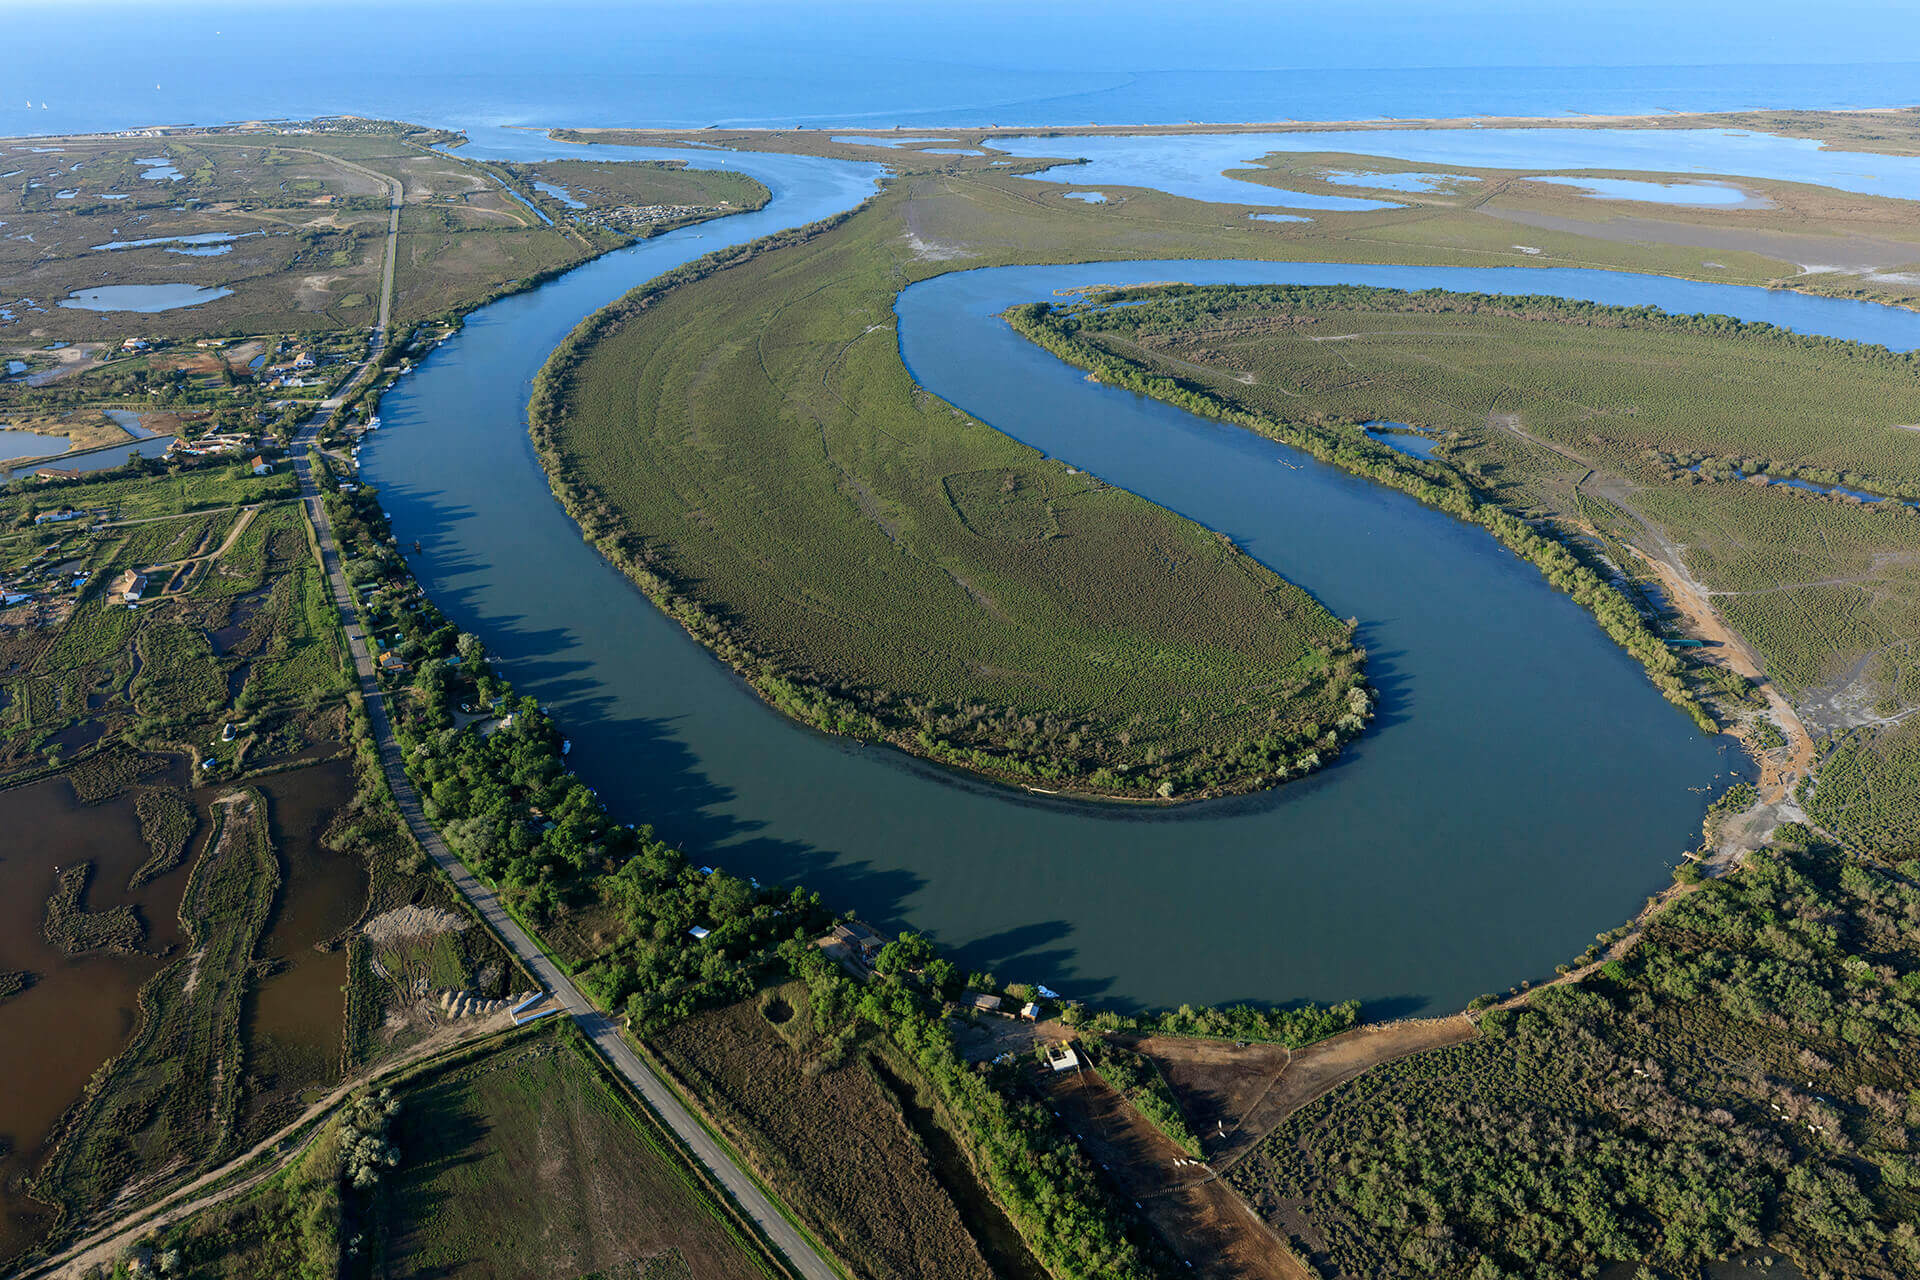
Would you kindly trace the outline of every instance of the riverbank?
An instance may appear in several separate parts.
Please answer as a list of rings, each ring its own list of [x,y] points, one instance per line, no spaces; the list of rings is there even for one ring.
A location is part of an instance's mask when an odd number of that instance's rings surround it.
[[[591,541],[676,620],[780,710],[816,728],[866,738],[1005,781],[1061,792],[1136,800],[1203,799],[1268,786],[1326,765],[1372,714],[1373,700],[1347,632],[1311,598],[1203,530],[996,438],[984,427],[920,405],[897,374],[885,391],[864,390],[859,423],[833,425],[822,468],[810,416],[829,407],[735,417],[750,370],[719,374],[714,361],[748,351],[761,307],[788,308],[785,292],[858,288],[863,308],[886,306],[868,265],[897,228],[902,200],[894,193],[842,216],[680,269],[583,322],[541,369],[530,410],[533,438],[556,493]],[[876,470],[862,445],[831,443],[845,433],[924,439],[943,463],[905,484]],[[859,363],[837,338],[827,342],[852,378],[865,379],[881,345],[862,342]],[[682,301],[681,292],[728,269],[727,303]],[[637,426],[645,435],[651,464],[639,474],[615,460]],[[730,540],[755,525],[766,532],[745,548],[709,536],[724,526]],[[680,446],[688,412],[698,423],[692,451]],[[828,397],[845,407],[848,393],[828,378]]]

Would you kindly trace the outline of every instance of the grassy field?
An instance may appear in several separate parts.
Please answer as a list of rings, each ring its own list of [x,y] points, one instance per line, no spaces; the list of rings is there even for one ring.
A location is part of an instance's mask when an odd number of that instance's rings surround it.
[[[791,984],[752,1000],[697,1016],[649,1041],[779,1194],[861,1278],[984,1279],[993,1274],[953,1199],[886,1080],[911,1080],[917,1074],[899,1058],[889,1058],[884,1076],[868,1061],[868,1045],[837,1045],[817,1039],[803,986]]]
[[[1911,360],[1876,347],[1806,338],[1709,317],[1679,317],[1545,300],[1336,288],[1179,289],[1124,295],[1141,306],[1068,308],[1049,321],[1053,329],[1122,368],[1168,380],[1166,393],[1252,415],[1249,420],[1301,424],[1357,456],[1373,449],[1359,424],[1385,421],[1418,429],[1431,445],[1435,464],[1392,463],[1401,467],[1435,467],[1515,513],[1546,522],[1657,619],[1665,599],[1645,575],[1646,556],[1669,559],[1694,578],[1816,730],[1839,733],[1901,715],[1920,691],[1910,640],[1920,629],[1920,481],[1920,436],[1905,424],[1918,376]],[[1870,826],[1919,811],[1920,790],[1862,762],[1884,735],[1866,731],[1851,747],[1852,796],[1827,804],[1840,834],[1852,836],[1843,809]],[[1904,497],[1872,503],[1789,486],[1794,479]],[[1873,801],[1856,794],[1865,769],[1882,777]],[[1696,669],[1708,694],[1724,694],[1709,667]]]
[[[1040,785],[1149,796],[1170,781],[1175,796],[1273,783],[1307,754],[1302,732],[1339,708],[1286,664],[1288,637],[1321,644],[1326,622],[1295,610],[1277,624],[1255,602],[1284,588],[1267,579],[1232,581],[1245,562],[1194,538],[1194,527],[1039,468],[1037,457],[915,393],[891,342],[887,301],[905,284],[941,271],[1007,263],[1171,256],[1612,267],[1739,283],[1778,282],[1796,269],[1779,257],[1601,234],[1616,205],[1596,201],[1581,227],[1525,237],[1457,200],[1290,224],[1250,223],[1252,207],[1203,203],[1127,188],[1106,206],[1080,206],[987,160],[886,151],[900,175],[889,193],[836,227],[771,248],[716,273],[688,272],[581,329],[536,396],[536,433],[574,517],[667,609],[788,711],[826,729],[888,738],[909,750]],[[1840,346],[1755,342],[1709,379],[1689,375],[1725,349],[1720,327],[1564,326],[1592,367],[1527,368],[1528,343],[1493,354],[1533,318],[1478,316],[1475,336],[1441,336],[1459,317],[1416,317],[1430,327],[1404,365],[1357,373],[1343,361],[1396,358],[1391,340],[1315,349],[1314,391],[1333,415],[1367,397],[1381,417],[1439,417],[1464,432],[1483,427],[1499,387],[1547,419],[1539,442],[1479,437],[1480,480],[1493,488],[1572,466],[1553,449],[1598,433],[1622,467],[1725,451],[1738,438],[1747,460],[1813,475],[1869,475],[1889,493],[1920,482],[1920,433],[1894,431],[1913,377],[1902,360]],[[716,144],[874,158],[812,132],[716,134]],[[1788,687],[1834,676],[1780,635],[1774,649]],[[1581,198],[1529,183],[1514,207],[1550,214]],[[1815,221],[1806,210],[1775,207],[1751,225],[1781,236]],[[1146,574],[1142,544],[1185,559],[1182,581]],[[1586,526],[1606,495],[1566,496]],[[668,136],[626,132],[568,135],[657,144]],[[1733,423],[1716,403],[1768,407]],[[1907,603],[1875,596],[1890,629]],[[1638,457],[1656,425],[1666,459]],[[1811,387],[1856,389],[1823,405]],[[1843,518],[1786,507],[1800,523]]]
[[[556,1029],[404,1089],[394,1136],[403,1160],[381,1193],[367,1274],[378,1277],[498,1278],[615,1277],[632,1280],[680,1277],[721,1280],[772,1275],[752,1245],[747,1244],[626,1097],[609,1086],[587,1050]]]
[[[198,1215],[163,1234],[150,1252],[155,1261],[171,1253],[175,1262],[171,1273],[201,1280],[245,1280],[268,1275],[295,1280],[337,1280],[341,1269],[343,1208],[341,1179],[342,1137],[340,1124],[330,1121],[297,1160],[258,1191]]]
[[[775,704],[824,727],[887,737],[912,751],[1039,784],[1143,796],[1240,789],[1286,774],[1301,756],[1330,746],[1362,675],[1345,628],[1310,598],[1196,525],[1057,465],[917,391],[901,366],[888,321],[892,291],[922,268],[902,240],[904,201],[892,196],[833,231],[670,292],[601,336],[565,382],[547,452],[576,511],[699,636],[749,675]],[[629,464],[639,441],[649,465]]]

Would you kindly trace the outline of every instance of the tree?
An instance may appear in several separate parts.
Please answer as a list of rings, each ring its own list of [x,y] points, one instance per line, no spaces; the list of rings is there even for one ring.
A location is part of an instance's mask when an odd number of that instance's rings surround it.
[[[931,943],[922,935],[909,931],[883,946],[875,962],[876,972],[891,976],[922,968],[935,958]]]

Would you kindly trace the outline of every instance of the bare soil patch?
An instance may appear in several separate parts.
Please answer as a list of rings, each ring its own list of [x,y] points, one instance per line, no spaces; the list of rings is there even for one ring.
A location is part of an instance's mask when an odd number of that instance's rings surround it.
[[[1240,1280],[1307,1280],[1312,1275],[1244,1201],[1207,1166],[1188,1161],[1180,1150],[1093,1071],[1056,1074],[1042,1067],[1037,1087],[1119,1194],[1134,1203],[1195,1276]]]

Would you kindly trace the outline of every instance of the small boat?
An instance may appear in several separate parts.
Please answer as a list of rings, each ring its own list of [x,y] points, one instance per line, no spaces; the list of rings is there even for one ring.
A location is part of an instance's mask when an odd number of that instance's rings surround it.
[[[422,545],[420,541],[416,539],[413,543],[413,552],[418,555],[422,550]]]
[[[561,751],[563,755],[569,754],[571,749],[571,744],[570,740],[563,740]]]

